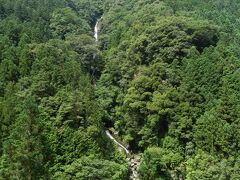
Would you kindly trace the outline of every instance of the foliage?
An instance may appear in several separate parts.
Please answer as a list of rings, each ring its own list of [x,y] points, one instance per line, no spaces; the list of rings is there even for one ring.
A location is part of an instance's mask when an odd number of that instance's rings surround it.
[[[227,2],[223,1],[158,1],[146,1],[132,0],[119,2],[107,1],[104,8],[107,9],[102,21],[101,44],[105,66],[98,83],[97,95],[100,103],[106,110],[104,114],[104,122],[114,126],[133,152],[144,152],[143,158],[139,171],[142,179],[176,179],[180,178],[193,179],[232,179],[237,178],[239,174],[234,169],[238,166],[239,138],[239,96],[238,74],[239,60],[239,24],[237,14],[238,1]],[[214,163],[208,165],[208,160]],[[206,157],[201,161],[202,156]]]
[[[127,177],[127,167],[124,167],[124,165],[120,165],[116,163],[110,161],[104,160],[95,159],[94,157],[83,157],[80,159],[78,159],[74,161],[71,165],[68,165],[62,168],[62,172],[58,172],[57,171],[53,178],[60,179],[81,179],[85,180],[90,179],[111,179],[115,180],[122,179],[126,179]]]
[[[48,0],[40,1],[18,0],[0,0],[0,179],[129,179],[129,169],[124,157],[107,137],[105,133],[106,128],[115,128],[120,137],[133,153],[143,153],[138,175],[142,179],[240,179],[239,165],[240,135],[240,75],[239,71],[240,45],[239,1],[209,0],[198,1],[194,0],[94,0]],[[97,19],[100,27],[99,42],[95,41],[93,34]]]
[[[0,113],[0,179],[55,179],[62,170],[72,169],[77,176],[87,178],[89,169],[95,168],[93,176],[100,179],[112,177],[116,179],[124,179],[128,173],[126,163],[105,134],[102,119],[102,109],[96,102],[93,83],[99,75],[101,67],[101,55],[92,36],[92,27],[101,12],[100,2],[94,0],[88,8],[85,1],[81,1],[47,0],[42,2],[21,0],[15,1],[0,0],[1,17],[0,26]],[[80,13],[84,9],[86,17]],[[102,171],[95,169],[102,166]],[[84,168],[81,173],[78,168]],[[93,158],[87,158],[90,154]],[[119,167],[119,171],[114,170]],[[66,176],[62,173],[61,177]]]

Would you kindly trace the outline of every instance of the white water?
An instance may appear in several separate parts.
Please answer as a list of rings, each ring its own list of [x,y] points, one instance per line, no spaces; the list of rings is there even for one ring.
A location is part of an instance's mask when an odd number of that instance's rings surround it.
[[[127,155],[130,154],[130,153],[127,148],[126,148],[113,137],[107,129],[106,131],[105,131],[107,136],[112,140],[120,147],[125,151]]]
[[[138,177],[138,175],[136,171],[133,171],[133,177],[136,178]]]
[[[131,157],[129,158],[128,156],[130,156],[130,154],[129,150],[120,143],[113,137],[109,131],[110,130],[107,130],[105,131],[107,136],[116,144],[122,149],[124,150],[126,154],[128,158],[127,159],[131,165]],[[96,23],[96,24],[94,28],[94,37],[96,42],[98,42],[99,34],[100,27],[99,22],[99,20],[101,20],[100,18]],[[131,166],[131,169],[133,177],[132,179],[139,179],[137,178],[138,176],[138,175],[135,169],[134,171]],[[95,58],[95,55],[92,57]]]
[[[99,27],[99,22],[97,21],[95,26],[94,29],[94,37],[97,43],[98,39],[98,35]]]

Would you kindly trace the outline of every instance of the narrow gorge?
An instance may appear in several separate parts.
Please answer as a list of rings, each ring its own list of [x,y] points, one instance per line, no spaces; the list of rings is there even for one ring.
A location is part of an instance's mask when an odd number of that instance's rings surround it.
[[[109,130],[106,130],[105,132],[108,138],[115,144],[116,144],[120,152],[120,153],[124,152],[126,157],[126,159],[128,162],[130,173],[129,179],[134,180],[139,180],[137,171],[140,164],[140,159],[141,159],[139,155],[135,155],[130,152],[124,145],[117,141],[115,137],[111,134]],[[101,18],[97,20],[95,25],[94,28],[94,37],[97,44],[99,40],[100,22],[102,18],[101,16]]]

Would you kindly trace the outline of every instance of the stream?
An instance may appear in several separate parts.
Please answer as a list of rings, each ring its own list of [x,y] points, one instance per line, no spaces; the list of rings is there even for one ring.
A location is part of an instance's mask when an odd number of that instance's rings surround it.
[[[138,177],[137,169],[140,163],[140,157],[139,157],[132,155],[131,154],[129,150],[123,145],[114,138],[111,134],[109,130],[106,130],[105,132],[108,138],[112,141],[121,149],[125,152],[127,161],[128,161],[130,172],[130,179],[132,180],[136,180],[140,179]],[[100,20],[103,18],[101,17],[96,23],[94,29],[94,37],[96,42],[98,42],[99,38],[100,22]]]

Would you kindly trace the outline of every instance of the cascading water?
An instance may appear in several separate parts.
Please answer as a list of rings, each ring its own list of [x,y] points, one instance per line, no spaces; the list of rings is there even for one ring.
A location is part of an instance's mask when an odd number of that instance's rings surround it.
[[[129,150],[120,143],[113,137],[109,131],[110,130],[105,130],[106,134],[109,138],[110,139],[121,149],[124,150],[125,153],[127,157],[127,161],[128,161],[131,172],[130,179],[134,180],[138,180],[138,176],[137,169],[140,163],[140,157],[133,156],[131,155]]]
[[[100,29],[99,24],[99,19],[96,23],[96,24],[94,28],[94,37],[97,43],[98,40],[98,37],[99,27]]]
[[[112,136],[108,130],[106,130],[106,135],[120,147],[124,150],[127,156],[130,154],[129,150],[126,148],[121,144]]]
[[[138,167],[140,162],[140,158],[137,158],[133,156],[131,156],[130,151],[123,145],[116,140],[107,129],[105,132],[108,138],[116,144],[117,144],[117,146],[123,150],[124,150],[125,153],[127,157],[127,160],[129,164],[131,172],[130,179],[135,180],[137,180],[138,179],[137,168]],[[94,37],[96,42],[98,42],[99,38],[99,34],[100,26],[99,22],[102,18],[98,20],[97,20],[96,24],[94,28]],[[93,57],[95,60],[95,55],[96,57],[95,53]]]
[[[97,45],[98,39],[98,33],[100,28],[99,24],[99,20],[101,19],[97,20],[95,25],[94,28],[94,37]],[[94,77],[95,73],[95,70],[97,70],[93,67],[95,66],[91,66],[91,71],[92,69],[91,75],[93,78],[93,83],[96,88],[95,75]],[[93,59],[95,62],[96,58],[97,53],[95,53],[97,52],[93,53]]]

